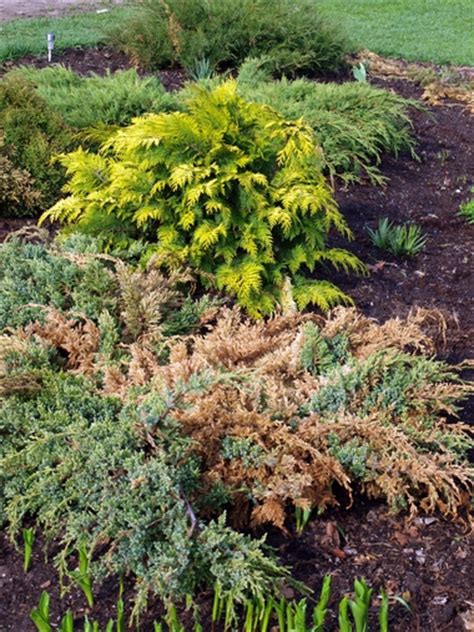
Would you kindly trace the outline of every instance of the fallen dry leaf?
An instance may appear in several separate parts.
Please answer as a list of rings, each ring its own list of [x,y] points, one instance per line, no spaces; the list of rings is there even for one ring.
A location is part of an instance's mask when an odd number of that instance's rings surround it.
[[[401,546],[403,546],[408,543],[409,539],[409,538],[407,534],[400,531],[396,531],[393,535],[393,539],[397,541]]]
[[[460,617],[463,622],[464,626],[464,630],[467,632],[474,632],[474,604],[469,602],[465,602],[471,606],[466,612],[460,614]]]

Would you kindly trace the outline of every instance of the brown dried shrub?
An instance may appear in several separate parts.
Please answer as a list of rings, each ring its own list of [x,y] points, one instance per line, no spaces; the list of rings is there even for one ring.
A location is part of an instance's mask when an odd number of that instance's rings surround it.
[[[413,312],[405,322],[395,318],[381,325],[351,309],[340,308],[327,321],[315,315],[280,316],[266,322],[247,322],[237,310],[223,310],[215,326],[205,334],[173,338],[167,363],[160,362],[147,340],[130,345],[128,359],[124,364],[105,367],[104,389],[126,398],[130,386],[148,386],[148,391],[176,392],[196,375],[206,375],[207,386],[202,391],[191,390],[176,400],[168,411],[187,437],[191,437],[202,462],[203,484],[200,494],[209,492],[217,485],[225,486],[232,499],[232,517],[238,524],[271,522],[282,528],[291,506],[310,506],[322,509],[339,501],[342,495],[334,489],[343,489],[350,503],[356,490],[375,498],[385,498],[393,508],[406,508],[411,513],[437,510],[454,518],[469,504],[470,471],[451,444],[468,444],[467,428],[460,424],[448,426],[444,415],[455,413],[454,401],[466,395],[470,388],[455,381],[445,367],[418,354],[435,352],[433,342],[426,332],[437,328],[440,339],[445,335],[445,324],[439,313],[420,310]],[[334,366],[332,372],[311,371],[302,367],[301,356],[307,337],[305,328],[309,322],[318,327],[324,341],[344,335],[350,352],[346,361]],[[375,399],[370,407],[365,402],[401,358],[407,370],[415,370],[419,361],[433,362],[431,372],[398,396],[409,400],[403,413],[396,412],[397,401],[387,406]],[[353,375],[366,370],[366,379],[334,414],[311,411],[311,397],[337,385],[342,375]],[[230,458],[223,453],[222,446],[228,440],[254,447],[260,456],[251,463],[242,454]],[[364,463],[350,463],[359,454]]]
[[[462,456],[470,441],[466,425],[448,423],[446,416],[456,414],[455,402],[474,390],[458,380],[448,366],[427,357],[435,352],[435,339],[444,340],[446,325],[440,313],[423,310],[413,311],[406,320],[392,319],[381,325],[352,309],[339,308],[326,320],[314,314],[279,316],[265,322],[246,321],[239,310],[222,310],[214,324],[203,333],[169,338],[167,360],[158,353],[155,336],[142,336],[129,345],[121,344],[125,354],[119,363],[105,363],[99,352],[101,331],[90,321],[69,318],[51,310],[44,325],[32,324],[27,333],[67,353],[67,368],[101,378],[104,392],[121,396],[126,401],[140,386],[144,396],[161,394],[165,403],[163,414],[177,424],[181,434],[192,439],[192,451],[201,458],[201,486],[194,499],[205,513],[213,509],[201,500],[218,488],[227,490],[231,517],[235,525],[271,523],[282,529],[294,507],[314,507],[320,510],[344,500],[349,506],[360,491],[372,498],[385,499],[394,510],[405,508],[410,513],[439,511],[450,518],[465,518],[472,490],[472,470]],[[161,432],[159,422],[152,429],[143,427],[149,446]],[[310,344],[313,363],[303,360]],[[185,387],[201,377],[201,388]]]

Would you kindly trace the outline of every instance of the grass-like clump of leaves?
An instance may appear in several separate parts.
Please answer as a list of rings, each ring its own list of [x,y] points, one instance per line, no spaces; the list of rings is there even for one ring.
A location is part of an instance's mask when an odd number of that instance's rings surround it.
[[[82,231],[100,235],[109,247],[125,246],[138,238],[147,243],[147,256],[155,255],[163,266],[189,265],[199,274],[204,284],[212,284],[236,297],[238,303],[255,316],[271,313],[284,301],[287,286],[291,283],[293,297],[300,309],[313,302],[324,310],[348,298],[337,287],[325,280],[308,280],[302,273],[304,268],[311,270],[321,261],[346,270],[364,271],[364,267],[355,256],[344,250],[327,246],[328,232],[333,229],[349,237],[351,233],[338,209],[322,170],[321,154],[310,127],[301,120],[287,121],[272,108],[247,101],[238,95],[236,83],[229,80],[210,91],[202,86],[194,87],[184,112],[144,116],[111,136],[97,154],[80,149],[61,158],[70,180],[67,189],[71,195],[53,206],[42,218],[61,222]]]
[[[388,218],[381,218],[376,229],[367,228],[367,231],[372,242],[375,246],[396,256],[416,256],[423,250],[426,244],[426,237],[422,232],[421,228],[415,224],[405,225],[396,225],[390,222]]]
[[[220,69],[237,68],[248,55],[270,54],[278,71],[290,74],[307,71],[332,72],[344,67],[344,55],[350,51],[348,40],[329,20],[323,18],[312,0],[178,0],[143,0],[135,3],[131,17],[112,30],[112,41],[131,55],[134,60],[151,69],[179,65],[191,68],[198,60],[207,59],[212,66]]]
[[[474,196],[472,198],[464,202],[460,206],[459,211],[459,215],[465,219],[470,224],[474,224]],[[474,187],[471,188],[471,193],[474,193]]]

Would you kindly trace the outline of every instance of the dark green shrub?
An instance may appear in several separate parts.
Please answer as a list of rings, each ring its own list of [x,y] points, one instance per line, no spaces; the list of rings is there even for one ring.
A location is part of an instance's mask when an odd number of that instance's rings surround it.
[[[314,0],[138,0],[132,17],[112,34],[112,40],[117,43],[136,60],[148,68],[157,68],[179,64],[186,67],[193,67],[198,60],[206,59],[214,67],[238,67],[248,55],[271,55],[275,67],[281,72],[292,74],[305,71],[331,72],[342,67],[344,55],[348,52],[348,43],[339,31],[322,18]]]
[[[240,70],[238,79],[239,91],[245,98],[261,103],[269,103],[287,119],[295,119],[302,117],[310,124],[323,151],[326,169],[330,176],[338,176],[346,182],[352,182],[367,177],[374,183],[383,182],[379,167],[383,153],[389,153],[396,156],[403,151],[414,153],[414,141],[411,135],[411,123],[408,113],[409,107],[417,106],[415,102],[403,98],[395,93],[376,88],[367,83],[355,82],[341,84],[329,83],[317,83],[302,79],[294,81],[271,81],[272,61],[267,59],[253,59],[246,62]]]
[[[22,169],[15,168],[9,159],[5,156],[0,156],[0,217],[17,216],[27,216],[33,214],[40,204],[41,200],[41,194],[35,189],[33,180],[28,172]]]
[[[312,270],[320,260],[345,269],[364,269],[357,258],[344,250],[326,248],[327,234],[332,227],[344,234],[350,234],[321,171],[320,153],[310,128],[302,121],[287,122],[270,107],[247,102],[237,95],[235,82],[227,82],[210,92],[200,86],[187,103],[187,112],[146,116],[120,131],[107,142],[97,155],[81,149],[61,158],[71,179],[67,189],[72,195],[58,203],[43,216],[89,231],[98,226],[100,235],[109,241],[114,235],[103,227],[116,225],[119,234],[139,235],[149,243],[149,253],[155,253],[164,266],[189,265],[200,272],[205,283],[215,278],[216,285],[230,293],[254,316],[273,312],[278,302],[283,303],[288,278],[292,280],[294,300],[301,308],[312,302],[324,309],[348,297],[328,281],[309,281],[302,274],[305,267]]]
[[[34,180],[35,189],[41,194],[41,206],[45,208],[58,199],[59,193],[64,181],[64,170],[60,164],[52,162],[52,157],[73,147],[72,134],[59,115],[37,94],[32,84],[20,77],[11,77],[7,76],[0,81],[0,135],[1,141],[0,154],[8,158],[15,168],[27,171]],[[28,206],[28,200],[24,203]]]
[[[24,67],[10,72],[10,76],[20,76],[35,86],[37,94],[47,103],[49,107],[60,115],[67,124],[76,129],[82,129],[99,123],[105,125],[122,125],[129,122],[133,117],[148,112],[159,112],[176,108],[174,97],[165,91],[158,78],[154,77],[140,78],[134,69],[107,74],[103,77],[93,74],[85,78],[62,66],[53,66],[40,70],[30,67]]]

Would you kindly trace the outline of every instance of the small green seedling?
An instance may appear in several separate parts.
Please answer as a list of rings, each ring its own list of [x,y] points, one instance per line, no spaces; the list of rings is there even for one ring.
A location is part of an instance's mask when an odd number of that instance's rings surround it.
[[[186,632],[179,620],[176,608],[173,604],[168,605],[165,620],[168,626],[169,632]]]
[[[25,573],[28,572],[31,563],[33,547],[34,539],[34,528],[29,528],[27,529],[23,529],[22,533],[24,545],[24,561],[23,566]]]
[[[64,616],[61,621],[60,627],[59,628],[59,632],[75,632],[74,627],[74,623],[73,616],[71,611],[68,611]]]
[[[352,632],[352,625],[349,618],[349,600],[346,596],[340,601],[339,606],[338,622],[339,624],[339,632]]]
[[[313,611],[313,632],[324,632],[324,625],[327,615],[328,609],[327,609],[329,601],[331,588],[331,583],[332,579],[330,575],[326,575],[323,580],[323,583],[319,600]]]
[[[123,583],[121,579],[119,586],[119,594],[116,605],[117,618],[116,619],[116,632],[125,632],[125,610],[123,596]]]
[[[297,506],[295,509],[295,513],[296,533],[301,534],[307,525],[309,521],[311,514],[312,509],[309,507],[304,508]]]
[[[469,224],[474,224],[474,198],[471,199],[461,204],[459,208],[458,214],[466,219]],[[474,187],[471,188],[471,193],[474,193]]]
[[[389,603],[387,594],[383,589],[381,592],[381,602],[379,614],[379,622],[380,632],[389,632],[388,624],[389,622],[388,618],[389,608]]]
[[[32,610],[30,617],[39,632],[52,632],[52,628],[50,622],[49,611],[49,607],[50,599],[49,594],[45,591],[43,591],[40,597],[37,607]]]
[[[90,562],[85,545],[81,545],[78,549],[79,559],[79,566],[78,570],[70,571],[68,574],[79,586],[83,592],[86,598],[89,607],[92,607],[94,603],[92,588],[92,584],[89,570]]]
[[[369,588],[369,587],[364,579],[355,580],[354,584],[355,592],[355,599],[349,601],[349,605],[355,624],[355,628],[356,632],[368,632],[369,616],[369,611],[373,589]]]
[[[86,615],[85,619],[83,632],[100,632],[99,623],[97,622],[91,622]]]

